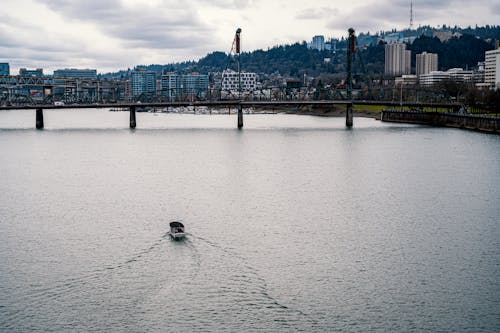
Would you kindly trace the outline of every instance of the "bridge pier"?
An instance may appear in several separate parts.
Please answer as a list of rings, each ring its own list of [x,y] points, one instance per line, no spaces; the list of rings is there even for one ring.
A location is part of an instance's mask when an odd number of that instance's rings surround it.
[[[44,127],[43,110],[44,109],[38,108],[36,110],[36,129],[43,129]]]
[[[349,38],[347,54],[347,98],[350,102],[347,104],[346,115],[346,127],[351,128],[353,125],[353,113],[352,90],[353,90],[352,83],[352,65],[354,58],[356,41],[355,32],[353,28],[349,28],[348,32],[349,34]]]
[[[238,129],[241,129],[243,126],[243,113],[241,104],[239,105],[238,106]]]
[[[353,103],[349,103],[347,104],[346,115],[346,126],[348,127],[352,127],[353,125]]]
[[[130,106],[130,123],[129,125],[131,129],[135,129],[136,127],[136,110],[135,106]]]

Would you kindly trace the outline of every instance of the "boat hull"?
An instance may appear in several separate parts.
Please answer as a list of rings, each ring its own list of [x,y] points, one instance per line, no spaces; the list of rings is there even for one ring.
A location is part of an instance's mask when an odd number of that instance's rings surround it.
[[[178,233],[170,233],[170,235],[172,238],[172,239],[176,240],[180,240],[184,238],[185,237],[185,233],[181,232],[176,232]]]

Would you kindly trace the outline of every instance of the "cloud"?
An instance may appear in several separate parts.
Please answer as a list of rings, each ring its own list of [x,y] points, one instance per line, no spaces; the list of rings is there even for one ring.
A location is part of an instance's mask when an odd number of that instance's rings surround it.
[[[321,19],[328,18],[332,16],[337,16],[340,12],[337,8],[325,7],[317,7],[313,8],[307,8],[300,11],[299,11],[295,17],[299,20],[316,20]]]
[[[184,6],[179,6],[177,1],[163,1],[159,4],[153,5],[142,3],[133,3],[129,4],[116,0],[103,1],[99,0],[76,1],[56,0],[39,0],[53,11],[73,20],[90,23],[96,26],[99,31],[111,37],[121,39],[127,46],[134,47],[165,48],[174,48],[179,49],[188,48],[195,43],[207,42],[209,35],[213,33],[212,29],[199,18],[196,11],[188,4]]]
[[[350,12],[346,12],[328,21],[326,28],[337,30],[345,30],[349,27],[354,27],[358,32],[367,31],[375,31],[408,28],[410,23],[410,1],[406,0],[380,0],[382,1],[369,2],[353,8]],[[475,19],[482,20],[491,16],[490,8],[484,4],[490,2],[487,0],[478,0],[473,3],[466,0],[422,0],[413,2],[414,25],[438,25],[443,24],[464,26],[479,23],[481,22],[470,22]]]
[[[492,12],[498,15],[500,15],[500,3],[496,3],[498,4],[493,5],[492,10]]]
[[[317,0],[306,2],[299,0],[177,0],[2,0],[2,9],[0,13],[0,61],[5,61],[25,67],[43,67],[48,73],[52,69],[68,67],[96,68],[100,71],[112,71],[122,68],[133,67],[138,64],[161,63],[198,59],[212,51],[229,51],[235,28],[242,27],[244,50],[265,49],[271,46],[311,39],[315,35],[334,37],[346,36],[348,27],[354,27],[357,32],[388,30],[409,27],[410,0],[350,0],[347,5],[337,0]],[[493,25],[500,21],[500,5],[490,0],[477,0],[473,2],[462,0],[414,0],[414,25]]]

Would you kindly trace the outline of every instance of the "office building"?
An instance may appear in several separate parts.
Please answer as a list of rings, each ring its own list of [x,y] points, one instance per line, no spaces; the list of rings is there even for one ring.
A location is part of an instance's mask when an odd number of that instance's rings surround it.
[[[19,75],[25,77],[43,77],[43,69],[41,68],[34,69],[20,68],[19,71]]]
[[[424,52],[421,54],[417,54],[416,57],[416,75],[419,76],[425,74],[427,74],[433,71],[437,71],[438,69],[438,55],[433,53],[430,53]]]
[[[6,76],[10,75],[10,70],[9,63],[0,63],[0,76]]]
[[[162,96],[170,100],[190,98],[203,98],[207,96],[209,84],[208,75],[193,73],[186,75],[180,75],[172,72],[162,75],[161,86],[162,84]]]
[[[152,71],[142,70],[135,70],[131,72],[130,88],[133,97],[135,97],[144,94],[151,96],[156,96],[156,72]]]
[[[471,70],[464,70],[461,68],[453,68],[445,72],[441,71],[433,71],[429,73],[420,75],[419,78],[419,82],[421,85],[428,86],[433,85],[439,83],[443,81],[449,80],[457,82],[469,83],[473,82],[474,76],[474,72]]]
[[[59,78],[84,79],[91,79],[95,80],[97,77],[97,71],[94,69],[61,69],[59,70],[55,70],[52,77]]]
[[[385,44],[385,75],[403,75],[411,73],[411,51],[406,49],[406,44],[395,43],[391,44]]]
[[[496,48],[498,49],[487,51],[485,53],[484,76],[484,83],[492,87],[500,88],[500,48]]]

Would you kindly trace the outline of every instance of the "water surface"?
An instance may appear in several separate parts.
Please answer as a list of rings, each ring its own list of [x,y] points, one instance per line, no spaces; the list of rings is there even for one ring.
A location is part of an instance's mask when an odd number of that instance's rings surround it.
[[[356,117],[352,131],[344,128],[344,119],[286,115],[245,115],[245,128],[238,132],[235,115],[188,115],[137,113],[137,130],[128,130],[128,113],[99,110],[45,110],[45,131],[34,131],[35,111],[0,111],[0,330],[10,332],[40,331],[132,332],[221,332],[430,331],[494,332],[500,330],[500,225],[500,136],[453,129],[385,123]],[[184,242],[173,242],[166,234],[170,220],[182,219],[189,234]]]

